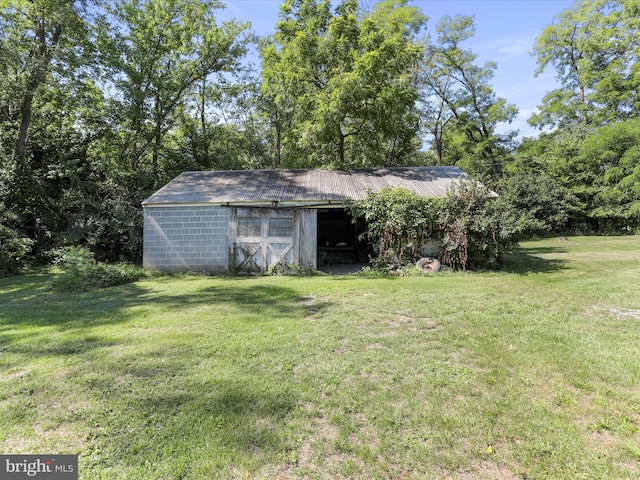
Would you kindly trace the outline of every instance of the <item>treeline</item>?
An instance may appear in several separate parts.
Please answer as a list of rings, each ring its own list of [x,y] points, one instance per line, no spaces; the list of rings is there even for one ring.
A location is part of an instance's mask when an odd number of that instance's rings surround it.
[[[554,68],[563,87],[546,95],[531,124],[546,130],[537,138],[516,142],[517,131],[499,134],[495,128],[514,119],[518,108],[496,95],[490,83],[496,63],[479,64],[472,50],[473,19],[463,16],[440,18],[433,37],[426,34],[427,16],[405,0],[384,0],[365,10],[354,0],[284,0],[273,36],[257,39],[245,21],[218,21],[223,5],[216,0],[116,0],[103,2],[58,0],[0,0],[0,273],[15,273],[25,261],[44,258],[58,246],[88,244],[99,259],[137,261],[141,255],[141,200],[184,170],[264,168],[341,168],[414,165],[457,165],[512,200],[514,216],[532,233],[569,229],[615,232],[636,231],[640,224],[640,62],[639,6],[633,2],[606,0],[582,2],[563,12],[543,31],[533,47],[540,69]]]

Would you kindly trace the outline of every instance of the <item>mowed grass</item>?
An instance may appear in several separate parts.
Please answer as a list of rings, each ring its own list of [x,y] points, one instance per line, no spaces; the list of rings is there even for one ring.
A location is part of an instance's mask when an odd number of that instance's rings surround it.
[[[424,277],[391,278],[358,276],[297,278],[166,277],[83,294],[57,295],[46,291],[47,274],[0,279],[0,453],[78,453],[81,479],[425,479],[583,479],[640,478],[640,237],[570,237],[566,242],[553,239],[526,242],[505,273],[442,273]]]

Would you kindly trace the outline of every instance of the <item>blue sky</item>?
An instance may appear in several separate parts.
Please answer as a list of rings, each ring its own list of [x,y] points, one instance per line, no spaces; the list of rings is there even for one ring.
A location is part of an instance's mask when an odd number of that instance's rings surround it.
[[[530,127],[526,121],[535,110],[545,93],[556,87],[554,70],[547,70],[534,79],[534,74],[537,67],[535,58],[530,55],[535,39],[544,27],[552,23],[554,16],[573,5],[573,0],[410,0],[410,4],[419,7],[429,18],[428,29],[435,38],[435,27],[439,19],[446,15],[466,14],[475,18],[476,33],[464,46],[479,55],[478,62],[494,61],[498,63],[493,82],[495,93],[519,108],[520,113],[512,124],[500,126],[499,131],[518,129],[521,136],[535,136],[538,132]],[[273,33],[278,17],[281,0],[223,0],[226,6],[220,17],[251,21],[254,32],[259,35],[268,35]],[[375,0],[364,0],[365,5],[373,5]]]

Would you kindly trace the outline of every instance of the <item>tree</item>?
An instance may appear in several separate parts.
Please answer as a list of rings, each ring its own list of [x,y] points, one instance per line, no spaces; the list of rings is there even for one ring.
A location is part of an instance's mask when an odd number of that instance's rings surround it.
[[[496,64],[490,61],[481,66],[475,64],[478,55],[461,48],[460,44],[472,37],[475,30],[472,18],[458,14],[455,18],[444,16],[437,25],[438,38],[436,43],[429,46],[425,62],[425,70],[432,73],[423,77],[427,94],[437,99],[436,115],[431,115],[432,121],[429,129],[433,136],[434,147],[438,154],[439,162],[451,164],[461,164],[468,172],[482,177],[486,176],[486,167],[490,168],[491,176],[496,180],[501,176],[500,164],[516,132],[503,135],[496,134],[496,126],[502,122],[511,122],[517,113],[517,108],[502,98],[496,96],[490,84]]]
[[[427,20],[416,8],[407,6],[407,0],[386,0],[375,5],[372,11],[359,17],[357,0],[342,0],[333,12],[329,0],[286,0],[281,8],[281,15],[274,36],[263,44],[261,51],[262,61],[262,93],[265,100],[266,112],[274,129],[276,165],[285,166],[324,166],[344,168],[363,166],[401,164],[405,158],[417,149],[416,137],[417,119],[415,108],[417,94],[413,83],[415,70],[422,53],[422,46],[414,38]]]
[[[214,11],[223,6],[216,0],[201,2],[193,0],[118,0],[88,7],[84,1],[37,0],[0,1],[0,182],[1,228],[4,243],[12,248],[2,250],[4,258],[19,258],[35,240],[34,253],[41,254],[57,246],[80,243],[90,246],[98,258],[135,260],[141,254],[141,201],[161,183],[185,167],[207,167],[209,145],[231,136],[237,145],[256,135],[233,125],[220,126],[211,111],[229,108],[216,101],[231,95],[215,97],[220,76],[230,80],[249,39],[245,24],[235,21],[216,24]],[[208,138],[206,148],[194,156],[184,155],[183,140],[188,137],[187,119],[200,117],[207,121],[196,123],[194,139]],[[239,106],[242,97],[237,85],[224,91],[236,91]]]
[[[422,67],[418,81],[420,86],[418,108],[421,124],[421,130],[431,137],[431,146],[436,158],[435,165],[446,165],[450,155],[446,155],[449,146],[445,145],[444,136],[449,124],[454,118],[452,111],[448,108],[446,99],[450,98],[454,81],[439,71],[440,67],[436,64],[435,49],[429,49],[427,58]]]
[[[0,81],[0,91],[3,95],[0,101],[4,120],[17,120],[17,129],[13,153],[17,168],[21,169],[27,150],[27,137],[32,117],[33,102],[40,88],[45,85],[52,69],[70,70],[75,66],[72,59],[77,53],[78,48],[82,43],[86,46],[85,1],[47,0],[2,0],[0,4],[0,45],[4,53],[0,55],[0,63],[5,73]]]
[[[197,92],[197,116],[188,111],[183,112],[175,138],[183,162],[182,170],[264,168],[271,166],[268,161],[267,143],[264,137],[267,128],[263,122],[263,118],[258,112],[259,83],[251,70],[238,69],[231,78],[220,78],[217,83],[200,82]]]
[[[564,232],[569,228],[571,218],[577,207],[577,198],[564,186],[556,179],[546,173],[523,173],[504,177],[500,183],[500,197],[495,201],[500,204],[505,216],[510,224],[517,225],[519,232],[524,235],[539,235],[554,232]]]
[[[8,196],[8,172],[6,168],[2,168],[3,153],[0,150],[0,277],[16,274],[20,272],[31,248],[34,242],[27,238],[15,228],[19,222],[16,213],[4,203],[3,199]]]
[[[587,75],[585,61],[584,32],[581,26],[581,18],[584,12],[569,10],[565,10],[564,15],[557,17],[558,22],[545,28],[542,33],[536,40],[534,51],[538,58],[538,68],[536,72],[536,76],[542,73],[548,64],[553,63],[557,71],[557,78],[561,83],[562,87],[547,94],[543,99],[543,107],[540,114],[534,115],[529,122],[533,125],[570,125],[579,122],[586,126],[590,122],[589,109],[587,103]]]
[[[0,63],[4,69],[0,79],[0,142],[5,155],[0,155],[0,167],[5,173],[0,180],[6,182],[5,194],[0,196],[0,201],[12,213],[13,227],[19,235],[37,241],[35,254],[47,250],[66,225],[66,213],[69,185],[66,179],[67,163],[72,164],[83,154],[88,140],[86,100],[91,66],[90,18],[84,1],[27,0],[0,3]]]
[[[640,225],[640,158],[638,150],[640,143],[640,121],[636,118],[617,122],[597,128],[574,129],[541,136],[536,142],[527,142],[518,154],[519,160],[514,164],[520,167],[519,171],[539,176],[549,175],[577,200],[571,210],[570,224],[575,228],[607,233],[635,232]]]
[[[156,183],[161,181],[164,166],[172,175],[165,136],[174,129],[181,110],[190,108],[189,97],[200,84],[205,83],[202,95],[206,93],[206,84],[213,74],[232,71],[245,52],[247,37],[244,33],[249,25],[231,20],[218,25],[213,12],[223,6],[216,0],[117,0],[107,8],[112,21],[103,23],[103,40],[100,45],[109,76],[116,94],[114,101],[114,116],[121,139],[121,155],[130,159],[130,166],[135,171],[148,168]]]
[[[578,164],[582,166],[582,170],[590,173],[593,180],[592,188],[594,193],[590,199],[591,207],[588,215],[597,220],[601,229],[616,232],[626,231],[632,232],[640,228],[640,119],[636,118],[605,126],[597,130],[587,137],[578,156]]]
[[[547,26],[536,40],[534,50],[538,63],[537,76],[550,66],[555,68],[561,86],[545,96],[537,114],[533,115],[529,121],[531,125],[541,128],[546,126],[565,128],[580,124],[584,127],[592,124],[596,125],[637,116],[640,111],[640,95],[637,86],[640,76],[640,8],[637,3],[623,0],[597,0],[593,1],[577,1],[573,8],[564,10],[551,25]]]

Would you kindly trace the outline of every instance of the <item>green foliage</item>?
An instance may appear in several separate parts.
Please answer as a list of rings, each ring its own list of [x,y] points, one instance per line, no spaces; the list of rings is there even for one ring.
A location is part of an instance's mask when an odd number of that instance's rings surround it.
[[[8,276],[21,273],[29,256],[34,241],[23,236],[15,230],[4,224],[0,217],[0,277]]]
[[[166,168],[170,169],[175,151],[168,135],[175,127],[190,100],[205,104],[210,93],[206,87],[211,75],[234,71],[237,66],[239,58],[245,54],[247,38],[244,33],[249,25],[235,21],[228,21],[218,25],[214,15],[215,10],[223,6],[216,0],[148,0],[141,2],[124,0],[108,9],[108,20],[100,24],[99,46],[111,86],[118,94],[110,97],[117,128],[120,132],[121,156],[125,156],[135,170],[146,169],[159,184]]]
[[[521,226],[513,223],[503,207],[487,188],[472,182],[465,182],[453,187],[444,199],[439,216],[440,260],[444,264],[458,270],[489,268],[500,268],[504,262],[505,255],[514,251],[518,246],[517,240],[521,233]]]
[[[592,185],[594,194],[590,200],[593,207],[589,212],[589,216],[596,219],[602,227],[616,232],[640,229],[640,119],[633,119],[602,127],[587,137],[578,157],[578,161],[592,173],[594,180]]]
[[[560,129],[578,125],[598,125],[636,117],[640,111],[640,99],[637,92],[638,76],[640,61],[640,25],[637,2],[621,0],[598,0],[594,1],[577,1],[572,8],[566,9],[556,17],[554,23],[546,27],[536,41],[533,51],[538,60],[538,75],[549,66],[554,66],[561,86],[545,95],[539,112],[530,119],[531,124],[540,128],[551,126]]]
[[[88,244],[99,259],[139,261],[142,251],[142,219],[140,203],[158,187],[184,170],[244,166],[230,157],[248,158],[237,145],[247,138],[254,142],[245,149],[260,157],[255,135],[233,123],[220,127],[218,118],[208,118],[210,111],[225,111],[218,104],[226,102],[247,103],[243,87],[216,88],[217,75],[225,74],[231,83],[249,39],[246,24],[237,21],[217,22],[213,13],[223,5],[216,1],[160,0],[109,2],[87,8],[86,2],[52,0],[22,1],[0,3],[0,192],[0,202],[16,217],[6,225],[5,237],[30,239],[32,254],[44,258],[52,248],[77,243]],[[16,244],[6,241],[2,248],[16,250]],[[208,156],[223,159],[213,163]],[[228,148],[234,138],[236,149]]]
[[[518,230],[524,235],[541,235],[553,232],[563,232],[568,229],[570,219],[577,208],[578,199],[565,187],[557,180],[548,174],[540,173],[523,173],[505,177],[499,182],[500,197],[496,200],[504,210],[509,219],[508,223],[518,225]]]
[[[75,84],[74,76],[82,61],[87,61],[89,57],[84,54],[90,47],[87,37],[85,2],[81,1],[53,0],[14,0],[0,2],[0,51],[0,69],[3,73],[0,77],[0,105],[4,111],[0,117],[0,121],[5,120],[12,124],[12,152],[19,170],[28,152],[27,138],[31,128],[31,117],[35,104],[40,97],[41,88],[49,85],[54,80],[66,76],[70,87]],[[11,52],[7,56],[3,52]]]
[[[172,165],[178,172],[194,170],[220,170],[273,167],[269,160],[267,129],[261,116],[257,114],[259,85],[256,79],[240,67],[234,72],[234,78],[219,78],[216,83],[200,82],[197,88],[198,105],[197,116],[184,112],[178,117],[178,124],[173,141],[175,145],[176,156],[172,160]]]
[[[354,219],[361,218],[367,222],[367,235],[373,243],[374,249],[377,253],[376,262],[381,266],[393,263],[411,263],[418,255],[424,241],[430,238],[434,231],[438,216],[439,200],[418,195],[414,192],[398,187],[393,188],[388,185],[378,192],[369,191],[366,199],[347,202],[346,207]]]
[[[0,277],[12,275],[20,273],[28,260],[34,242],[18,231],[17,226],[19,223],[19,216],[12,211],[3,201],[9,190],[9,182],[6,176],[7,170],[2,166],[4,158],[0,151]]]
[[[422,47],[415,37],[427,20],[415,7],[409,7],[406,0],[384,0],[375,5],[371,12],[359,13],[357,0],[341,0],[333,12],[329,1],[303,0],[287,0],[282,5],[280,18],[273,37],[264,41],[261,49],[264,108],[274,130],[276,167],[318,167],[347,168],[401,164],[418,149],[416,134],[418,120],[415,108],[417,93],[413,83],[413,70],[422,55]]]
[[[637,230],[640,225],[639,211],[640,207],[640,155],[637,148],[640,143],[640,119],[630,119],[590,130],[576,129],[561,133],[541,137],[537,142],[527,144],[527,163],[520,166],[520,171],[530,169],[535,172],[545,173],[554,178],[572,196],[568,198],[571,204],[569,224],[572,228],[583,229],[605,233],[629,233]]]
[[[419,80],[424,91],[422,105],[424,127],[432,137],[432,145],[437,157],[437,163],[444,165],[457,165],[478,178],[499,178],[501,173],[500,163],[506,158],[516,132],[498,134],[495,129],[499,123],[511,122],[518,112],[516,106],[495,95],[490,83],[497,65],[493,62],[487,62],[480,67],[476,63],[478,55],[461,47],[461,43],[472,37],[475,31],[472,17],[457,14],[454,18],[445,15],[437,24],[438,37],[435,43],[429,45],[423,67],[424,73]]]
[[[92,195],[91,200],[84,202],[83,208],[74,218],[72,234],[75,230],[80,238],[74,241],[83,240],[94,251],[99,259],[136,261],[142,257],[142,226],[143,222],[140,204],[145,197],[145,190],[139,187],[135,190],[131,187],[126,188],[115,182],[97,184],[98,190]]]
[[[387,186],[379,192],[369,192],[366,199],[348,202],[347,207],[353,217],[366,219],[368,227],[367,233],[377,252],[377,258],[372,262],[376,268],[384,270],[410,264],[420,257],[423,244],[428,239],[440,240],[440,261],[457,270],[500,267],[505,255],[517,247],[516,237],[520,232],[520,226],[509,223],[509,217],[486,188],[470,183],[464,183],[451,190],[445,198],[425,198],[399,187],[393,188]]]
[[[86,2],[76,1],[46,0],[19,1],[3,2],[0,7],[0,126],[0,168],[2,175],[1,181],[7,188],[0,187],[0,202],[17,217],[13,223],[21,237],[29,238],[33,242],[32,254],[41,255],[49,249],[65,226],[70,187],[68,180],[71,167],[81,156],[91,129],[86,121],[84,106],[86,73],[91,67],[91,46],[88,40]]]
[[[65,272],[54,277],[50,283],[50,289],[59,292],[77,292],[131,283],[144,278],[148,274],[142,269],[129,264],[111,265],[95,261],[93,252],[84,247],[72,247],[64,248],[58,252],[58,260]]]
[[[292,264],[285,262],[278,262],[275,266],[271,267],[265,272],[262,274],[269,276],[292,276],[296,277],[301,276],[313,276],[318,274],[317,271],[310,267],[299,264]]]

